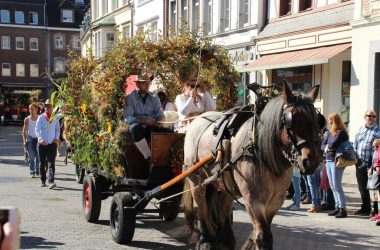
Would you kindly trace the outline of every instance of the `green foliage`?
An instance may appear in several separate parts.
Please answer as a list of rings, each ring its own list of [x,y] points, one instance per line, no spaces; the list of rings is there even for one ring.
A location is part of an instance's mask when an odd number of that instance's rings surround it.
[[[58,91],[52,95],[54,102],[62,108],[65,119],[65,136],[75,148],[74,162],[104,171],[110,178],[117,179],[113,169],[125,165],[125,148],[119,148],[126,145],[128,126],[123,120],[123,107],[125,99],[125,81],[130,75],[142,73],[152,73],[160,79],[159,84],[172,100],[180,93],[184,82],[192,78],[196,78],[203,83],[207,83],[212,94],[217,97],[217,110],[225,110],[231,108],[237,99],[235,85],[239,80],[239,74],[233,69],[226,51],[222,47],[212,44],[209,40],[201,39],[197,35],[183,29],[180,35],[168,38],[160,38],[156,41],[150,41],[144,33],[140,33],[132,39],[121,39],[114,44],[113,50],[102,58],[95,58],[91,55],[87,58],[83,58],[74,53],[70,54],[67,78],[60,80],[57,85]]]

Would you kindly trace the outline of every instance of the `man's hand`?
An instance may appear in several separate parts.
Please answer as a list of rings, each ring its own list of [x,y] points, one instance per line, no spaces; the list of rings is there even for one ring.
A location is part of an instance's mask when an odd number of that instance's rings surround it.
[[[54,143],[58,145],[59,141],[60,140],[56,139],[51,142]]]
[[[0,248],[2,250],[10,250],[14,249],[14,241],[15,233],[11,223],[8,222],[4,224],[2,230],[3,228],[3,235],[0,236],[3,238],[1,243]]]
[[[153,118],[149,118],[145,119],[145,124],[150,126],[155,125],[155,121],[156,122]]]
[[[39,139],[38,142],[40,144],[46,146],[47,144],[43,139]]]

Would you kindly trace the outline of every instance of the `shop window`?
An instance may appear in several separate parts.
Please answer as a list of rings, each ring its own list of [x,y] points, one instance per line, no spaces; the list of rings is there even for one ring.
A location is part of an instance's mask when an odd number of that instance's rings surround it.
[[[292,6],[292,0],[280,0],[280,5],[279,16],[284,16],[290,14],[291,14]]]
[[[351,76],[351,61],[343,61],[342,68],[342,98],[341,115],[342,121],[347,125],[349,122],[350,99]]]
[[[278,69],[273,69],[272,72],[272,79],[273,83],[278,83],[282,84],[283,80],[287,80],[290,86],[293,91],[306,92],[310,90],[312,86],[312,78],[313,66],[301,66],[303,67],[298,67]]]
[[[310,10],[312,7],[312,0],[299,0],[299,12],[307,10]]]

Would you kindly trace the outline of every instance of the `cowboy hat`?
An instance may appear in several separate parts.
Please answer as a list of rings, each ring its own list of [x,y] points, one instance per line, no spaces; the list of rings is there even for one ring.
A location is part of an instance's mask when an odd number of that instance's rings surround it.
[[[51,105],[52,107],[52,104],[50,100],[51,99],[47,99],[44,103],[46,107],[46,105]]]
[[[136,82],[150,82],[151,80],[151,78],[146,74],[139,74],[141,75],[137,75],[137,77],[135,81]]]

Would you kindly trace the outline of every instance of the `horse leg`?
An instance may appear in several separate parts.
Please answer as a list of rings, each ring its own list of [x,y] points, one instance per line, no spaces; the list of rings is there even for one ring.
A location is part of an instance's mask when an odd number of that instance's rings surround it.
[[[233,204],[233,199],[231,195],[225,192],[219,191],[217,197],[218,201],[212,204],[216,204],[213,209],[217,214],[218,218],[217,220],[218,226],[216,240],[216,245],[217,249],[223,250],[227,250],[234,249],[236,244],[234,233],[232,227],[232,216],[231,216]]]

